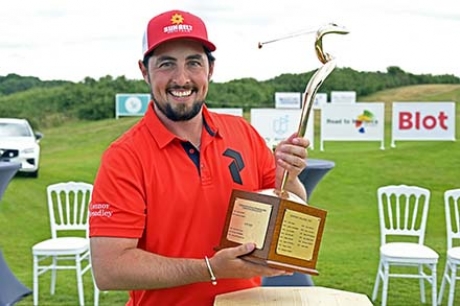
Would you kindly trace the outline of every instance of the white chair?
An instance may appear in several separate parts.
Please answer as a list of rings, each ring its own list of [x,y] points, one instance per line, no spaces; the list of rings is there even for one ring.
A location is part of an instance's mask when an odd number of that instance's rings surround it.
[[[47,186],[47,198],[49,215],[51,230],[51,238],[40,242],[36,244],[32,247],[33,260],[33,304],[38,306],[39,288],[39,276],[48,271],[51,271],[51,276],[50,293],[54,295],[56,284],[56,270],[75,270],[77,283],[79,305],[84,305],[84,289],[82,276],[89,270],[91,273],[90,251],[88,235],[88,205],[90,201],[92,193],[92,184],[81,182],[64,182]]]
[[[430,190],[415,186],[397,185],[378,187],[378,207],[381,238],[379,266],[374,286],[372,300],[376,300],[381,280],[383,284],[381,305],[386,305],[387,301],[389,278],[412,278],[419,279],[421,300],[425,304],[425,280],[432,286],[432,305],[436,305],[437,300],[436,279],[436,272],[439,255],[432,249],[424,244],[425,235],[430,199]],[[397,273],[390,272],[390,266],[397,267]]]
[[[457,276],[457,269],[460,264],[460,247],[458,242],[460,239],[460,189],[453,189],[445,191],[444,196],[445,211],[447,232],[447,256],[445,268],[440,288],[438,300],[438,304],[441,304],[446,283],[447,281],[450,287],[448,297],[448,305],[453,306],[456,280],[460,279],[460,276]],[[454,239],[459,239],[456,244],[454,247]]]

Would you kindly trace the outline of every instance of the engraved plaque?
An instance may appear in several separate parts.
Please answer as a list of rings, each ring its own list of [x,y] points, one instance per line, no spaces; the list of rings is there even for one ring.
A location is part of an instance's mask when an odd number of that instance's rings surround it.
[[[313,252],[321,219],[319,218],[295,211],[287,209],[285,213],[281,227],[280,235],[278,240],[276,252],[281,255],[288,256],[305,260],[311,260],[313,256]]]
[[[316,264],[326,216],[326,211],[279,196],[275,194],[271,195],[264,192],[257,193],[238,190],[233,190],[220,243],[216,250],[224,248],[237,246],[244,243],[251,242],[256,243],[256,249],[251,253],[241,258],[258,264],[262,264],[288,271],[294,271],[317,275]]]
[[[231,216],[230,222],[227,234],[227,240],[239,243],[254,242],[257,248],[262,249],[265,239],[272,206],[262,203],[236,197]]]

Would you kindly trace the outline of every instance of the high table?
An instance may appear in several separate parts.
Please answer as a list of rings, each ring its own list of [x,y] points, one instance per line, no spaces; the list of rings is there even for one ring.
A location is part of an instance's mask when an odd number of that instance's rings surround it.
[[[17,163],[7,162],[0,162],[0,200],[1,200],[5,190],[11,180],[19,169],[21,164]]]
[[[25,297],[31,294],[32,292],[29,288],[25,287],[15,276],[9,268],[4,258],[1,249],[0,252],[0,305],[12,305],[16,303]],[[11,180],[19,169],[20,165],[19,163],[5,162],[0,162],[0,201],[6,189],[6,188]]]
[[[318,159],[307,159],[307,165],[305,169],[299,174],[299,178],[305,187],[307,194],[307,203],[310,198],[312,194],[314,189],[321,180],[329,171],[335,167],[335,163],[333,161]],[[302,273],[294,272],[293,275],[285,276],[266,277],[262,278],[262,286],[313,286],[314,284],[310,276]]]
[[[307,192],[307,203],[314,189],[321,180],[329,171],[335,167],[335,163],[333,161],[318,159],[307,159],[307,165],[305,169],[299,174],[299,178],[305,187]]]

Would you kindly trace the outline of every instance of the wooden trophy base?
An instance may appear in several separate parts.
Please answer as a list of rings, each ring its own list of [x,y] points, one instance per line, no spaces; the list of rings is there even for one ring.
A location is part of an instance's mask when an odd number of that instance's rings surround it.
[[[317,275],[316,264],[327,212],[299,202],[294,195],[280,194],[275,191],[251,192],[239,190],[233,190],[220,243],[216,249],[220,249],[237,246],[249,242],[256,243],[256,249],[251,253],[241,258],[256,263],[291,272],[298,272]]]

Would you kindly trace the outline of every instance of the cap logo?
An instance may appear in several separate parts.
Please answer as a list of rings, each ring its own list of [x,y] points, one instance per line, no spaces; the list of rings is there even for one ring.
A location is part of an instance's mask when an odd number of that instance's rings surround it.
[[[184,19],[182,15],[177,13],[171,17],[170,22],[171,20],[172,25],[163,27],[163,32],[167,34],[170,34],[178,32],[184,32],[188,33],[193,31],[193,26],[188,24],[182,24],[184,23]]]

